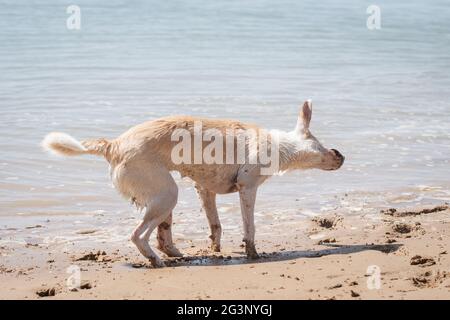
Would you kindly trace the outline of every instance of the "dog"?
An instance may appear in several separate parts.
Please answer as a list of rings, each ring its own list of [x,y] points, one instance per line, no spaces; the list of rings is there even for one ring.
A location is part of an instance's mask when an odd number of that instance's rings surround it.
[[[228,134],[229,130],[257,132],[256,138],[244,140],[244,147],[247,152],[257,138],[265,134],[269,142],[265,147],[277,145],[276,149],[271,148],[271,155],[278,159],[278,168],[274,171],[289,171],[299,169],[310,169],[335,170],[341,167],[344,162],[344,157],[338,150],[325,148],[312,134],[309,128],[312,114],[312,100],[306,100],[300,108],[296,127],[290,131],[263,131],[258,126],[231,120],[221,120],[183,116],[171,116],[149,121],[133,127],[114,140],[102,139],[85,140],[80,142],[66,134],[53,132],[47,135],[43,141],[43,146],[48,150],[62,155],[71,156],[88,154],[102,156],[109,162],[112,181],[117,190],[125,197],[145,211],[142,222],[133,231],[131,239],[142,255],[148,259],[154,267],[161,267],[165,264],[152,249],[148,242],[151,233],[157,228],[158,249],[170,257],[183,256],[175,246],[172,239],[172,212],[177,202],[178,188],[171,174],[172,171],[178,171],[182,177],[188,177],[193,181],[203,208],[206,213],[211,233],[211,249],[216,252],[220,252],[222,230],[216,206],[216,195],[239,192],[244,234],[245,251],[248,259],[257,259],[258,255],[255,245],[254,206],[258,187],[272,174],[261,174],[262,170],[267,169],[268,163],[257,162],[204,163],[188,152],[197,148],[190,144],[183,152],[182,158],[193,161],[174,161],[174,150],[179,148],[179,141],[174,140],[174,133],[184,133],[185,138],[197,139],[195,123],[201,123],[202,129],[215,131],[216,136]],[[227,150],[227,157],[239,155],[237,143],[232,145],[232,150]],[[239,133],[227,140],[239,143]],[[200,140],[200,145],[203,149],[208,147],[207,141]],[[215,146],[221,147],[221,142]]]

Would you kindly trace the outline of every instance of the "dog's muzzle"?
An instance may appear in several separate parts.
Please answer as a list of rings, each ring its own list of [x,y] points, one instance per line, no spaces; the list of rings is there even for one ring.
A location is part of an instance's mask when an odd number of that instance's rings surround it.
[[[338,169],[344,162],[345,158],[339,151],[335,149],[331,149],[331,150],[334,154],[336,158],[340,161],[340,162]]]

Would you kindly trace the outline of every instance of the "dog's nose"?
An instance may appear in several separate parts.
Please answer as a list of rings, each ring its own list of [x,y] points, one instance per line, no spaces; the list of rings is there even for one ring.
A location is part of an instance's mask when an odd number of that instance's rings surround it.
[[[331,149],[335,155],[337,158],[338,156],[338,158],[343,160],[344,158],[344,157],[339,151],[335,149]]]

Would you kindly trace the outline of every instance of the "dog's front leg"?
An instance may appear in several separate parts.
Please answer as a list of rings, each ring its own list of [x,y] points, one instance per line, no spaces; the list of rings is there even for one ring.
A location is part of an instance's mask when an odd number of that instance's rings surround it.
[[[210,228],[211,232],[210,238],[212,242],[211,245],[211,249],[215,252],[220,252],[221,248],[220,244],[221,240],[222,229],[217,210],[216,203],[216,194],[204,189],[198,185],[195,186],[199,197],[204,211],[205,211]]]
[[[241,211],[243,220],[244,234],[245,249],[248,258],[252,259],[256,259],[259,257],[256,250],[254,242],[255,235],[254,214],[254,208],[256,197],[257,187],[247,188],[245,187],[239,190],[240,197]]]

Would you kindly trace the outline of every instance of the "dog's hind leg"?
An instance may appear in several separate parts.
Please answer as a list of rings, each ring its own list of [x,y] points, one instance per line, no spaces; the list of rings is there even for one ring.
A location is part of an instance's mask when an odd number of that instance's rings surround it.
[[[171,226],[172,228],[172,213],[170,213],[166,220],[160,224],[158,226],[157,241],[158,239],[158,249],[170,257],[183,257],[182,253],[177,249],[173,243]]]
[[[165,265],[152,249],[149,244],[149,238],[152,232],[155,228],[166,220],[170,216],[170,212],[166,207],[165,209],[166,204],[161,204],[159,199],[154,199],[148,208],[145,215],[143,220],[137,227],[134,231],[131,238],[132,242],[136,245],[138,249],[145,257],[149,259],[152,265],[156,267],[161,267]]]
[[[221,248],[220,244],[222,231],[221,225],[218,214],[216,204],[216,194],[200,187],[200,186],[196,185],[196,189],[198,194],[204,211],[205,211],[211,232],[210,238],[212,242],[211,245],[211,249],[215,252],[220,252]]]
[[[140,179],[135,178],[128,170],[127,175],[128,182],[134,182],[133,186],[135,190],[143,190],[141,197],[148,198],[145,202],[146,210],[143,220],[136,228],[133,233],[131,239],[143,255],[150,260],[153,266],[158,267],[164,266],[164,264],[152,249],[148,242],[150,235],[155,228],[168,219],[177,202],[178,189],[170,173],[162,168],[158,171],[150,170],[145,173],[140,173]],[[143,179],[147,179],[144,184]]]
[[[156,267],[163,267],[164,264],[151,248],[148,241],[144,240],[142,236],[147,231],[152,230],[158,225],[154,218],[150,218],[144,217],[144,219],[136,228],[132,233],[131,240],[136,246],[142,255],[151,261],[151,264]]]

